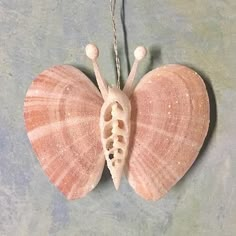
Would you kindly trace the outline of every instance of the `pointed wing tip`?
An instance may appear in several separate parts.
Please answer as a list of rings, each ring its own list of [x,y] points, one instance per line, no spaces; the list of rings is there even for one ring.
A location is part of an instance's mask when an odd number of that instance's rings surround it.
[[[158,186],[150,188],[144,188],[142,183],[141,185],[133,181],[133,179],[129,174],[129,172],[127,168],[125,173],[128,181],[130,185],[134,191],[138,196],[144,200],[149,201],[150,201],[154,202],[159,200],[165,196],[169,191],[171,187],[168,189],[162,189],[162,191],[161,191],[157,189],[161,189]]]
[[[67,200],[71,201],[80,199],[86,197],[89,192],[93,190],[92,188],[91,190],[87,192],[85,191],[81,193],[77,193],[69,194],[71,193],[66,193],[60,190],[61,194],[62,192],[64,196]]]
[[[144,200],[149,201],[150,201],[154,202],[159,200],[164,197],[167,193],[167,192],[163,194],[160,194],[154,195],[151,193],[150,192],[148,193],[139,192],[135,190],[136,194]]]
[[[85,187],[79,188],[76,190],[71,191],[71,190],[68,191],[62,188],[63,187],[59,185],[59,186],[54,184],[53,182],[53,184],[57,187],[57,188],[63,195],[67,200],[72,200],[70,201],[81,199],[85,197],[92,191],[96,188],[97,184],[98,183],[95,183],[91,185],[89,186],[91,187]],[[100,178],[99,179],[100,181]]]

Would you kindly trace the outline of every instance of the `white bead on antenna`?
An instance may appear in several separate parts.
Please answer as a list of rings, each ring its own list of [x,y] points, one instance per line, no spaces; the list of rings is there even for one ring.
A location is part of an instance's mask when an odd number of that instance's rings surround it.
[[[85,49],[87,57],[92,60],[93,60],[93,61],[97,59],[99,55],[99,51],[97,47],[95,46],[97,45],[92,44],[88,44]]]
[[[99,51],[97,47],[93,44],[88,44],[85,49],[86,54],[89,59],[91,59],[93,66],[97,82],[99,88],[103,98],[106,99],[108,91],[108,87],[107,83],[103,78],[100,72],[97,61],[96,59],[97,59],[99,55]]]
[[[140,46],[135,49],[134,54],[135,60],[131,69],[131,71],[129,75],[123,90],[126,94],[129,98],[130,97],[133,91],[133,83],[137,70],[139,62],[146,56],[147,52],[146,48],[142,46]]]
[[[140,46],[136,48],[134,52],[134,56],[136,60],[140,61],[141,60],[146,56],[147,52],[146,48],[142,46]]]

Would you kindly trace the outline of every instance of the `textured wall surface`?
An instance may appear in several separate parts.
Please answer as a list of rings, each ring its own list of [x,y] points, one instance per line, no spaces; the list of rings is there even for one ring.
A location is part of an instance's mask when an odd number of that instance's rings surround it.
[[[211,125],[208,137],[198,159],[187,174],[164,198],[157,202],[147,202],[138,197],[129,186],[127,181],[123,181],[119,192],[115,191],[109,174],[105,173],[98,187],[84,199],[69,202],[48,180],[39,166],[25,132],[23,116],[23,100],[28,87],[36,75],[46,68],[56,64],[71,64],[80,66],[88,75],[92,75],[92,67],[84,52],[87,43],[96,42],[101,51],[99,62],[102,72],[110,82],[114,82],[115,74],[112,52],[112,32],[109,8],[109,1],[55,0],[0,0],[0,236],[43,235],[114,235],[205,236],[236,236],[236,127],[235,123],[236,109],[235,103],[236,99],[235,57],[236,47],[236,0],[193,0],[175,0],[125,1],[125,25],[130,61],[133,62],[133,51],[137,45],[145,45],[149,50],[149,54],[139,71],[139,78],[147,71],[160,65],[168,63],[182,63],[190,66],[199,72],[207,82],[209,95],[211,99]],[[123,79],[127,77],[127,59],[125,55],[124,31],[119,17],[122,1],[117,0],[117,12],[118,36],[122,66]]]

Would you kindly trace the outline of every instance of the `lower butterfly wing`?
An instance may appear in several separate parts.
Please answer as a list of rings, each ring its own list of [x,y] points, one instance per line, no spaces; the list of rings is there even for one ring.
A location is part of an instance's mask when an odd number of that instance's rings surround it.
[[[68,199],[74,199],[83,197],[96,186],[101,177],[105,161],[100,140],[99,121],[100,110],[103,102],[99,92],[89,79],[80,70],[68,65],[53,67],[41,73],[32,83],[26,95],[24,105],[24,114],[26,127],[29,139],[40,163],[42,167],[52,183],[58,187],[61,192],[63,192]]]
[[[209,122],[209,104],[208,97],[204,83],[198,74],[189,68],[181,65],[168,65],[154,70],[145,75],[136,88],[131,98],[132,116],[132,120],[129,158],[126,171],[129,183],[138,194],[145,199],[156,200],[160,198],[169,191],[172,186],[182,177],[191,166],[198,154],[208,130]]]

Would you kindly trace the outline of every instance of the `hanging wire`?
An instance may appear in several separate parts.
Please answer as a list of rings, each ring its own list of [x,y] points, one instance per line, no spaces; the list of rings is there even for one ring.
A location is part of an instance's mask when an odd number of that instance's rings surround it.
[[[120,88],[120,62],[118,53],[117,38],[116,31],[115,14],[115,10],[116,0],[110,0],[110,9],[112,21],[113,35],[113,44],[115,56],[116,69],[117,75],[117,87]]]

